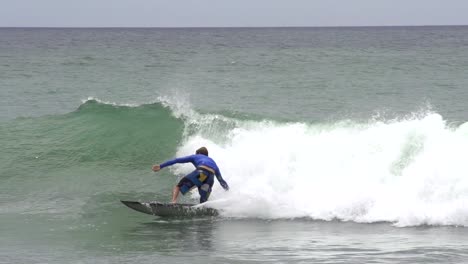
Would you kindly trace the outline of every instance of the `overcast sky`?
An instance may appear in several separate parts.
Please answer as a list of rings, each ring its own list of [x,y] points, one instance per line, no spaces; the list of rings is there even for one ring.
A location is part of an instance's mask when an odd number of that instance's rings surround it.
[[[468,25],[468,0],[164,0],[29,0],[0,0],[0,27],[247,27],[256,26],[260,27],[271,26],[368,26],[403,25]]]

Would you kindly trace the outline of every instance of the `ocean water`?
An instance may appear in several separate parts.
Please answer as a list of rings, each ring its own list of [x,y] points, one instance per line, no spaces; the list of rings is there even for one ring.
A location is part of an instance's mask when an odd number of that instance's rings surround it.
[[[468,258],[468,109],[468,27],[287,28],[89,29],[1,28],[0,35],[0,263],[465,263]],[[150,166],[174,157],[191,154],[200,146],[206,146],[232,189],[226,193],[216,182],[208,206],[218,209],[221,216],[201,218],[156,218],[127,209],[119,200],[169,201],[172,186],[193,168],[189,165],[177,165],[153,174]],[[185,202],[196,202],[199,194],[193,193],[180,198]]]

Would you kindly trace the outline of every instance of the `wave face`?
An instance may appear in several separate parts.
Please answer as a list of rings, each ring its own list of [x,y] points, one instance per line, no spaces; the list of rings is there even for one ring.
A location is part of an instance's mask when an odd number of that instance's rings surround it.
[[[364,223],[391,222],[398,226],[439,225],[468,226],[468,167],[466,163],[468,144],[468,125],[449,126],[439,113],[427,112],[394,120],[371,120],[365,123],[346,120],[328,123],[282,122],[267,120],[251,120],[241,116],[210,113],[199,113],[186,104],[163,98],[154,103],[139,105],[120,105],[89,98],[76,111],[63,115],[13,120],[0,128],[4,136],[1,140],[4,152],[1,171],[4,178],[18,179],[3,182],[4,199],[18,199],[10,189],[36,188],[40,186],[48,186],[71,180],[75,183],[73,188],[42,188],[42,193],[34,198],[38,203],[48,201],[48,209],[61,206],[50,202],[62,192],[70,193],[73,206],[82,206],[81,212],[106,210],[110,200],[118,199],[113,194],[122,192],[155,191],[154,185],[165,185],[168,191],[174,182],[162,179],[135,180],[135,176],[149,169],[154,160],[163,161],[172,157],[192,154],[197,147],[206,146],[220,167],[224,177],[231,186],[230,192],[224,192],[216,182],[209,206],[222,209],[222,216],[229,217],[277,219],[282,218],[309,218],[323,220],[338,220]],[[98,168],[101,172],[92,176],[99,178],[100,188],[92,186],[97,182],[89,177],[77,178],[70,170],[77,168]],[[175,165],[163,173],[182,175],[193,169],[190,165]],[[104,201],[101,209],[90,206],[86,201],[89,194]],[[105,171],[125,170],[128,175],[116,177],[105,176]],[[39,179],[30,175],[49,175]],[[150,185],[145,190],[141,185]]]
[[[88,99],[75,111],[65,115],[18,119],[5,126],[5,136],[3,140],[8,150],[9,147],[13,153],[19,145],[14,142],[18,142],[28,148],[28,153],[22,153],[11,160],[7,167],[14,167],[22,159],[35,158],[42,166],[65,167],[96,162],[97,163],[118,164],[132,166],[137,166],[149,161],[147,156],[164,153],[174,147],[182,132],[183,126],[182,122],[171,116],[169,109],[158,103],[137,106],[119,105],[106,103],[93,99]]]

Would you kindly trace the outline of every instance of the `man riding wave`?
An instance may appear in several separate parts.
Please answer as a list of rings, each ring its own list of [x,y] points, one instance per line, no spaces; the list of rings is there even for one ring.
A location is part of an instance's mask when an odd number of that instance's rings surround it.
[[[158,165],[153,165],[152,170],[156,172],[165,167],[168,167],[174,164],[181,163],[192,163],[196,169],[192,172],[181,179],[177,185],[173,188],[172,197],[172,203],[176,203],[180,191],[184,195],[190,190],[196,186],[200,195],[200,203],[203,203],[207,201],[210,195],[214,181],[214,175],[225,191],[229,190],[229,187],[227,183],[222,177],[221,173],[215,161],[208,156],[208,151],[206,147],[202,147],[197,150],[195,155],[177,158],[170,160]]]

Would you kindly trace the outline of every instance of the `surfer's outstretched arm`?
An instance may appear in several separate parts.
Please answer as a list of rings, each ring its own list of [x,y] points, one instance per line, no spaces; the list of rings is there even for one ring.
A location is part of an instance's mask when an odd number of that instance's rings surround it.
[[[187,163],[192,162],[192,164],[194,159],[193,155],[191,155],[189,156],[183,157],[170,160],[158,165],[153,165],[152,170],[156,172],[165,167],[167,167],[177,163]]]
[[[229,191],[229,185],[227,183],[222,177],[220,170],[219,169],[215,171],[215,175],[218,181],[223,188],[223,189],[227,191],[228,189]]]

